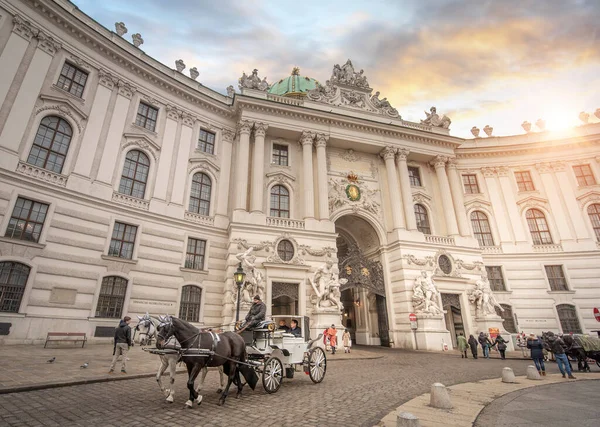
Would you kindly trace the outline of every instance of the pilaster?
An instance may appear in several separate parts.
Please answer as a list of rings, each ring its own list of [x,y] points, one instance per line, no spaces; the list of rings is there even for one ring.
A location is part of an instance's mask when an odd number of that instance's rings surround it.
[[[448,236],[454,236],[458,235],[458,231],[456,217],[454,209],[450,187],[445,166],[448,159],[446,156],[437,156],[432,162],[435,169],[442,198],[442,202],[446,224],[447,232]]]
[[[317,158],[317,172],[318,180],[317,184],[318,192],[319,218],[321,220],[329,220],[328,189],[327,159],[326,158],[326,148],[328,137],[323,134],[317,134],[315,142]]]
[[[393,229],[395,230],[400,229],[405,229],[405,223],[401,205],[396,193],[398,188],[398,178],[394,161],[396,152],[396,149],[391,146],[387,146],[380,152],[380,156],[384,159],[386,169],[388,184],[388,199],[391,205]]]
[[[234,209],[245,211],[247,210],[247,203],[249,164],[249,145],[250,135],[254,123],[247,120],[241,120],[238,124],[239,141],[236,159],[235,195]]]
[[[449,158],[447,166],[447,170],[450,188],[452,195],[452,199],[458,226],[458,231],[461,236],[466,237],[471,235],[470,229],[464,205],[464,197],[463,190],[457,168],[457,163],[455,158]]]
[[[397,170],[400,181],[400,187],[406,222],[406,226],[409,231],[417,230],[416,218],[415,216],[413,199],[407,163],[407,158],[410,152],[406,149],[402,148],[397,150]]]
[[[176,165],[171,198],[171,203],[184,206],[185,204],[184,197],[186,193],[189,161],[191,149],[193,128],[196,118],[188,114],[182,114],[181,117],[182,117],[179,148],[176,154]],[[217,185],[213,181],[212,186]]]
[[[489,167],[485,167],[481,169],[486,185],[492,206],[492,208],[494,215],[494,219],[497,225],[499,234],[500,241],[499,244],[505,243],[512,243],[513,239],[511,234],[511,230],[507,220],[508,215],[506,210],[504,201],[501,195],[501,190],[497,178],[497,169]]]
[[[314,192],[313,169],[312,147],[313,145],[314,134],[308,131],[303,131],[300,138],[300,143],[302,147],[303,155],[303,182],[304,204],[304,219],[314,219]]]
[[[265,136],[268,128],[268,124],[258,122],[254,124],[254,137],[255,137],[253,158],[252,179],[251,204],[251,212],[262,213],[264,212],[263,202],[264,194],[264,183],[265,143]]]

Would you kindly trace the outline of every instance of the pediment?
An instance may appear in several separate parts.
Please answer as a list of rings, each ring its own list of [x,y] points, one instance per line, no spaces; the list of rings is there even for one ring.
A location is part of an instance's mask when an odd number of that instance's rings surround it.
[[[283,180],[288,180],[292,182],[296,181],[295,180],[295,177],[289,173],[285,171],[273,171],[275,172],[270,172],[266,174],[266,177],[270,179]]]
[[[127,143],[134,142],[138,142],[143,148],[146,144],[156,151],[160,151],[160,146],[156,142],[149,138],[145,135],[140,133],[124,133],[123,135]]]
[[[593,191],[589,191],[582,195],[576,198],[582,208],[587,204],[590,202],[600,202],[600,191],[599,191],[591,190]]]
[[[490,202],[481,198],[477,197],[470,200],[464,203],[465,207],[469,208],[474,207],[472,208],[482,207],[491,208],[492,206]]]
[[[415,190],[417,191],[413,191],[412,195],[413,201],[418,202],[426,201],[429,202],[432,200],[432,197],[425,192],[421,190]]]
[[[518,206],[527,205],[532,205],[539,204],[544,205],[548,204],[548,200],[540,197],[532,196],[530,196],[516,202]]]
[[[81,108],[68,99],[51,95],[40,95],[40,98],[46,103],[51,103],[61,105],[71,110],[79,116],[79,120],[87,120],[88,116]]]
[[[192,173],[194,171],[202,171],[207,170],[213,174],[213,175],[217,175],[220,170],[219,166],[215,163],[209,159],[205,158],[193,158],[189,161],[190,165],[188,169],[188,173]]]

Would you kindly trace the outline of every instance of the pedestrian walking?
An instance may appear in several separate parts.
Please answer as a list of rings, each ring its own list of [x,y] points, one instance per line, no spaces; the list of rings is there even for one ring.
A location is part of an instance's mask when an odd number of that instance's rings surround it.
[[[505,352],[507,348],[507,342],[499,333],[492,346],[493,346],[497,345],[498,350],[500,354],[502,360],[506,360]]]
[[[114,341],[113,358],[110,366],[109,373],[110,374],[114,373],[115,366],[117,362],[118,357],[122,355],[121,368],[121,373],[126,374],[127,353],[129,349],[133,344],[131,337],[131,329],[129,325],[131,319],[129,316],[125,316],[120,322],[118,327],[115,328]]]
[[[489,359],[489,350],[491,346],[491,342],[488,337],[484,332],[480,332],[478,339],[480,345],[481,345],[483,353],[483,357],[487,359]]]
[[[468,343],[472,353],[473,358],[476,359],[478,358],[478,353],[477,349],[478,347],[478,343],[474,336],[471,334],[469,338]]]
[[[458,348],[461,353],[461,358],[468,358],[467,355],[467,350],[469,347],[469,345],[467,341],[462,332],[460,332],[458,338],[457,336],[457,340]]]
[[[349,332],[346,328],[342,337],[343,344],[345,353],[350,353],[350,345],[351,337]]]
[[[530,354],[533,361],[539,374],[543,376],[546,376],[544,361],[544,351],[542,342],[532,333],[527,340],[527,348],[530,349]]]
[[[565,353],[565,350],[567,347],[563,340],[550,331],[547,334],[547,339],[544,344],[547,348],[547,349],[553,353],[563,378],[564,378],[568,375],[568,379],[576,379],[572,374],[571,367],[567,357]]]
[[[327,329],[327,334],[329,338],[329,342],[331,347],[332,355],[335,354],[337,345],[337,330],[334,324],[332,324],[330,328]]]

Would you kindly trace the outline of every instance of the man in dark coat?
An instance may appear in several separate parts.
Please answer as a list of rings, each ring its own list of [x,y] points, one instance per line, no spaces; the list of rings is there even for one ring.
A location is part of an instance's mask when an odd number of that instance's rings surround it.
[[[569,379],[576,379],[572,374],[571,368],[567,357],[565,351],[567,347],[563,340],[551,331],[547,333],[547,339],[544,344],[547,350],[552,352],[557,362],[558,366],[563,378],[565,378],[567,373]]]
[[[245,319],[245,324],[243,330],[250,330],[254,328],[260,324],[260,322],[264,321],[266,316],[266,305],[262,301],[259,295],[255,295],[253,299],[253,303]]]
[[[112,363],[111,362],[109,373],[114,373],[114,369],[119,356],[122,356],[121,373],[125,374],[126,370],[127,354],[128,350],[133,344],[131,337],[131,329],[129,325],[131,318],[127,316],[122,320],[120,321],[119,326],[115,329],[114,340],[114,347]]]

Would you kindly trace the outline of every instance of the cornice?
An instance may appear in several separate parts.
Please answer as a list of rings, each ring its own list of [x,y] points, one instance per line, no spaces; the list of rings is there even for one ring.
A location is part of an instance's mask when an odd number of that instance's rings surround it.
[[[496,157],[519,156],[530,155],[567,152],[571,153],[573,149],[578,149],[600,145],[600,137],[597,135],[589,135],[573,138],[569,138],[572,140],[561,144],[555,145],[551,145],[547,142],[525,143],[521,146],[514,145],[506,146],[483,147],[471,148],[456,148],[456,155],[457,159]]]

